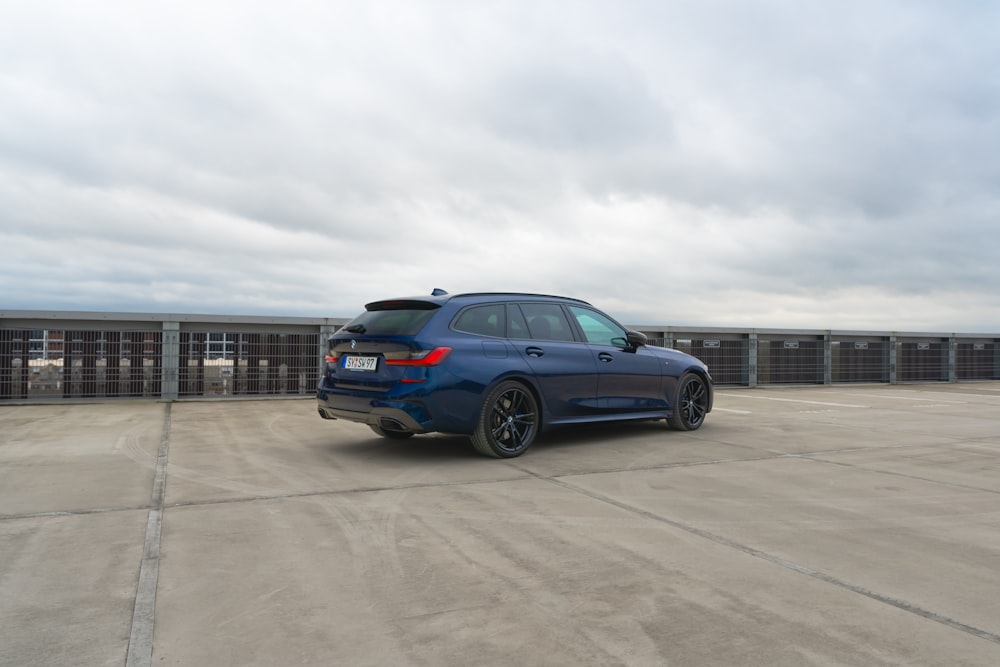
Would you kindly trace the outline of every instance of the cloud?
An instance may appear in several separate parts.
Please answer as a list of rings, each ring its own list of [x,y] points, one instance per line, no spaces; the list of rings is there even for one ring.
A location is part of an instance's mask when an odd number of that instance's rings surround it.
[[[439,2],[163,3],[19,3],[0,9],[0,237],[7,259],[0,268],[4,308],[76,309],[349,316],[373,299],[443,287],[451,291],[504,289],[562,293],[589,300],[632,322],[729,326],[998,331],[1000,172],[1000,46],[993,35],[1000,11],[988,4],[954,7],[925,2],[811,4],[759,3]]]

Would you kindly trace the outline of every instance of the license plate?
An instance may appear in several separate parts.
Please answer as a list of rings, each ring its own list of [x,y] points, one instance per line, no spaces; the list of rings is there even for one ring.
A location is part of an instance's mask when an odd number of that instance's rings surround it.
[[[374,356],[358,356],[346,355],[344,365],[345,370],[369,372],[376,370],[378,358]]]

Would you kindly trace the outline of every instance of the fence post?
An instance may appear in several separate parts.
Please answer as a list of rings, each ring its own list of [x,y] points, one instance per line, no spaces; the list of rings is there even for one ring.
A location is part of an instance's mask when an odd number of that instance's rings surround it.
[[[758,336],[756,332],[750,332],[748,335],[748,387],[753,387],[757,386],[758,348]]]
[[[833,376],[832,369],[832,330],[827,330],[824,335],[823,362],[824,366],[823,377],[823,381],[824,385],[831,385]]]
[[[162,373],[161,400],[176,400],[179,395],[180,340],[180,322],[163,321],[162,326],[163,331],[162,340]]]
[[[897,384],[897,337],[893,334],[888,337],[889,353],[889,384],[893,385]]]
[[[948,382],[953,383],[957,383],[957,339],[954,333],[950,337],[948,343]]]

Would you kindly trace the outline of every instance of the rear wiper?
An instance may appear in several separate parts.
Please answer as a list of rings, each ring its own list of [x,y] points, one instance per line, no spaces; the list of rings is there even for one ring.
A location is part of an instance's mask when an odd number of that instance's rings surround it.
[[[348,327],[345,327],[345,331],[353,333],[358,333],[362,334],[366,332],[366,329],[364,325],[359,323]]]

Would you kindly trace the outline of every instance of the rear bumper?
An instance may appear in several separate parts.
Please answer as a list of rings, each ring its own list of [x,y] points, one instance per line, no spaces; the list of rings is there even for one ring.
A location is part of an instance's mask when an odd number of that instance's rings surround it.
[[[414,433],[425,433],[429,431],[415,420],[404,410],[391,408],[379,408],[367,413],[360,413],[351,411],[334,409],[326,406],[321,402],[318,408],[319,415],[326,419],[342,419],[359,423],[378,425],[388,430],[399,431],[406,431]]]
[[[317,407],[319,415],[326,419],[341,419],[358,423],[378,425],[391,430],[403,430],[415,433],[426,433],[434,430],[431,416],[425,407],[420,403],[405,401],[389,400],[368,396],[361,396],[321,390],[317,393]]]

